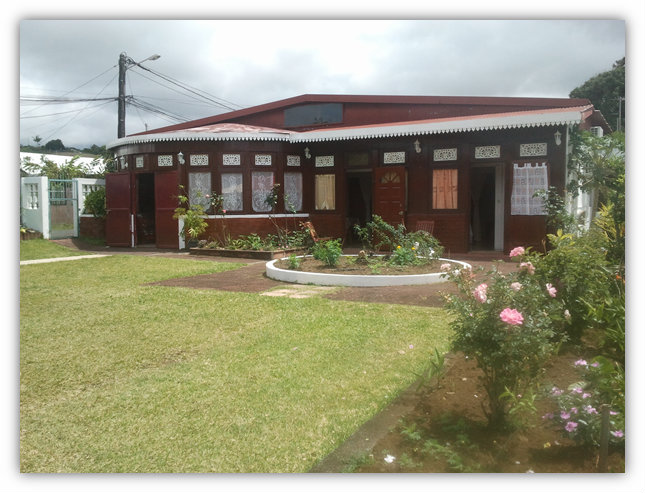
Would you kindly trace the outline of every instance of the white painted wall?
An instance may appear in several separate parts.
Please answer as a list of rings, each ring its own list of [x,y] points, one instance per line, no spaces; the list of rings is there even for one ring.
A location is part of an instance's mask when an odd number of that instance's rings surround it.
[[[48,180],[47,177],[39,177],[27,177],[21,178],[21,205],[22,225],[43,233],[43,238],[50,239],[49,220]],[[32,207],[30,195],[29,184],[35,184],[38,188],[38,201],[37,208]]]

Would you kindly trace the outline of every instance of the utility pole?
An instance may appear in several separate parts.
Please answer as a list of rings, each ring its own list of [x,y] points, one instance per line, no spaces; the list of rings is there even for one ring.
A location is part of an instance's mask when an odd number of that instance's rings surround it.
[[[119,60],[118,99],[118,125],[117,138],[121,138],[125,136],[125,77],[127,58],[128,58],[125,52],[120,54]]]
[[[139,65],[148,60],[157,60],[161,56],[156,54],[148,57],[140,62],[136,62],[132,59],[124,52],[121,52],[119,59],[119,69],[118,92],[118,121],[117,138],[125,137],[125,131],[126,99],[125,92],[126,70],[133,65]]]

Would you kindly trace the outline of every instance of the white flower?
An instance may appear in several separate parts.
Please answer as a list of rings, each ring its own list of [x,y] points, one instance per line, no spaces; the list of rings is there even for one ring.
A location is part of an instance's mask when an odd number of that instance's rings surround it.
[[[396,458],[396,457],[389,454],[384,458],[384,461],[388,463],[392,463]]]

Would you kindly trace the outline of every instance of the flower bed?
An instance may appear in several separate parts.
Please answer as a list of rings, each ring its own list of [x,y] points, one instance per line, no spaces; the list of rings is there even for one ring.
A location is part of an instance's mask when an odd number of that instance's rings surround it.
[[[304,253],[304,248],[299,248],[272,250],[254,250],[232,249],[208,248],[200,248],[196,247],[189,249],[189,253],[195,255],[199,255],[216,256],[234,258],[242,258],[262,260],[269,260],[278,259],[293,254],[300,254]]]

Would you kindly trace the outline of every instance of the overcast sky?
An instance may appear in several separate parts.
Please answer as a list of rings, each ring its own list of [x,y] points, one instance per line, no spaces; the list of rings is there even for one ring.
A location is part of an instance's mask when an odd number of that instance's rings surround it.
[[[378,20],[252,20],[196,21],[163,20],[141,21],[117,20],[21,20],[19,27],[20,97],[110,98],[118,95],[118,57],[122,51],[137,62],[157,53],[162,58],[142,64],[154,71],[225,101],[226,105],[237,109],[308,93],[351,94],[562,97],[594,75],[610,69],[615,61],[625,56],[625,23],[621,20],[420,20],[400,21]],[[82,147],[114,141],[117,134],[117,102],[56,103],[20,102],[20,143],[33,144],[33,136],[40,136],[42,143],[59,138],[67,146]],[[229,111],[218,105],[199,102],[174,85],[135,66],[127,71],[126,95],[190,120]],[[173,124],[178,121],[127,105],[126,134]]]

